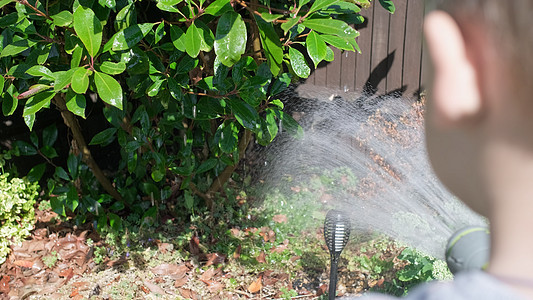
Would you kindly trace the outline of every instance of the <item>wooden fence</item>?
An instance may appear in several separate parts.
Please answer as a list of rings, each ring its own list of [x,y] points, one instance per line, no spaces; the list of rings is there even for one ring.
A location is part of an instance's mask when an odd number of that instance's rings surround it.
[[[422,67],[422,28],[424,12],[424,0],[395,0],[396,10],[395,14],[390,14],[378,4],[376,0],[372,7],[362,13],[366,20],[364,24],[355,28],[361,33],[357,40],[362,52],[361,54],[347,51],[334,50],[335,58],[333,62],[320,64],[305,82],[306,86],[311,85],[340,91],[341,94],[355,92],[359,93],[364,91],[382,95],[392,93],[401,94],[407,96],[416,96],[421,89]]]

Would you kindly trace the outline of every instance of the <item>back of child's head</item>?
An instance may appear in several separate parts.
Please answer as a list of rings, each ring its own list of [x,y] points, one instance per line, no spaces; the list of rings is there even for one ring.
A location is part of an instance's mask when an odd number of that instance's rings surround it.
[[[533,0],[426,0],[426,6],[427,10],[438,9],[448,12],[457,22],[462,27],[467,26],[469,24],[474,24],[482,26],[487,34],[491,39],[496,51],[508,69],[508,74],[512,76],[513,88],[518,88],[522,91],[526,86],[530,94],[533,90]]]

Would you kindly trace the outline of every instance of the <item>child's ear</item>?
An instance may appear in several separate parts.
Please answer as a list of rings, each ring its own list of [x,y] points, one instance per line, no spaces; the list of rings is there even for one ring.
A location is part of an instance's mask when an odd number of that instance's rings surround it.
[[[482,106],[481,94],[479,87],[479,73],[475,63],[468,54],[469,46],[455,20],[445,12],[437,11],[427,15],[425,19],[424,30],[426,41],[434,70],[433,84],[430,93],[435,119],[440,124],[444,126],[455,126],[470,120],[481,112]]]

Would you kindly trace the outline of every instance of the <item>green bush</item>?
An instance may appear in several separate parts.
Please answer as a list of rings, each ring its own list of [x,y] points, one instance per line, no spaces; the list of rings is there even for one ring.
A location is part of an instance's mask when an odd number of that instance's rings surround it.
[[[56,148],[57,130],[51,127],[44,130],[41,138],[34,132],[15,144],[18,154],[25,156],[41,156],[46,162],[34,167],[31,174],[38,179],[44,174],[54,174],[48,185],[52,209],[63,216],[71,210],[81,223],[94,215],[99,229],[122,230],[123,216],[137,215],[141,224],[157,224],[160,210],[167,208],[181,220],[200,210],[215,211],[226,184],[238,166],[249,143],[254,139],[261,145],[267,145],[282,131],[302,134],[302,128],[285,111],[278,94],[292,82],[309,76],[311,69],[323,61],[332,61],[334,53],[330,47],[348,51],[360,51],[355,38],[360,34],[350,25],[364,22],[360,12],[370,5],[370,1],[315,0],[279,1],[253,0],[150,0],[74,0],[66,1],[0,0],[0,70],[8,70],[0,78],[0,97],[4,116],[19,115],[31,131],[42,110],[56,108],[72,134],[70,155],[59,155]],[[105,174],[91,153],[117,151],[119,163]],[[380,0],[379,4],[392,13],[395,9],[390,0]],[[90,134],[81,130],[80,119],[97,131]]]
[[[0,177],[0,264],[4,262],[9,252],[11,244],[20,243],[25,238],[30,235],[30,231],[33,229],[35,216],[34,211],[34,206],[38,193],[38,183],[29,183],[26,179],[14,178],[9,178],[9,174],[2,174]]]

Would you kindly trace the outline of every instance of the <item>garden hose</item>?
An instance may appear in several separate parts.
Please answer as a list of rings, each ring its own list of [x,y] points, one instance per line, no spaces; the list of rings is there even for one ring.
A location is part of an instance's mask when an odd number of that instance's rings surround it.
[[[448,241],[446,248],[445,257],[448,267],[453,274],[463,271],[472,270],[484,270],[488,265],[490,250],[490,232],[487,227],[477,226],[469,226],[456,231]]]

